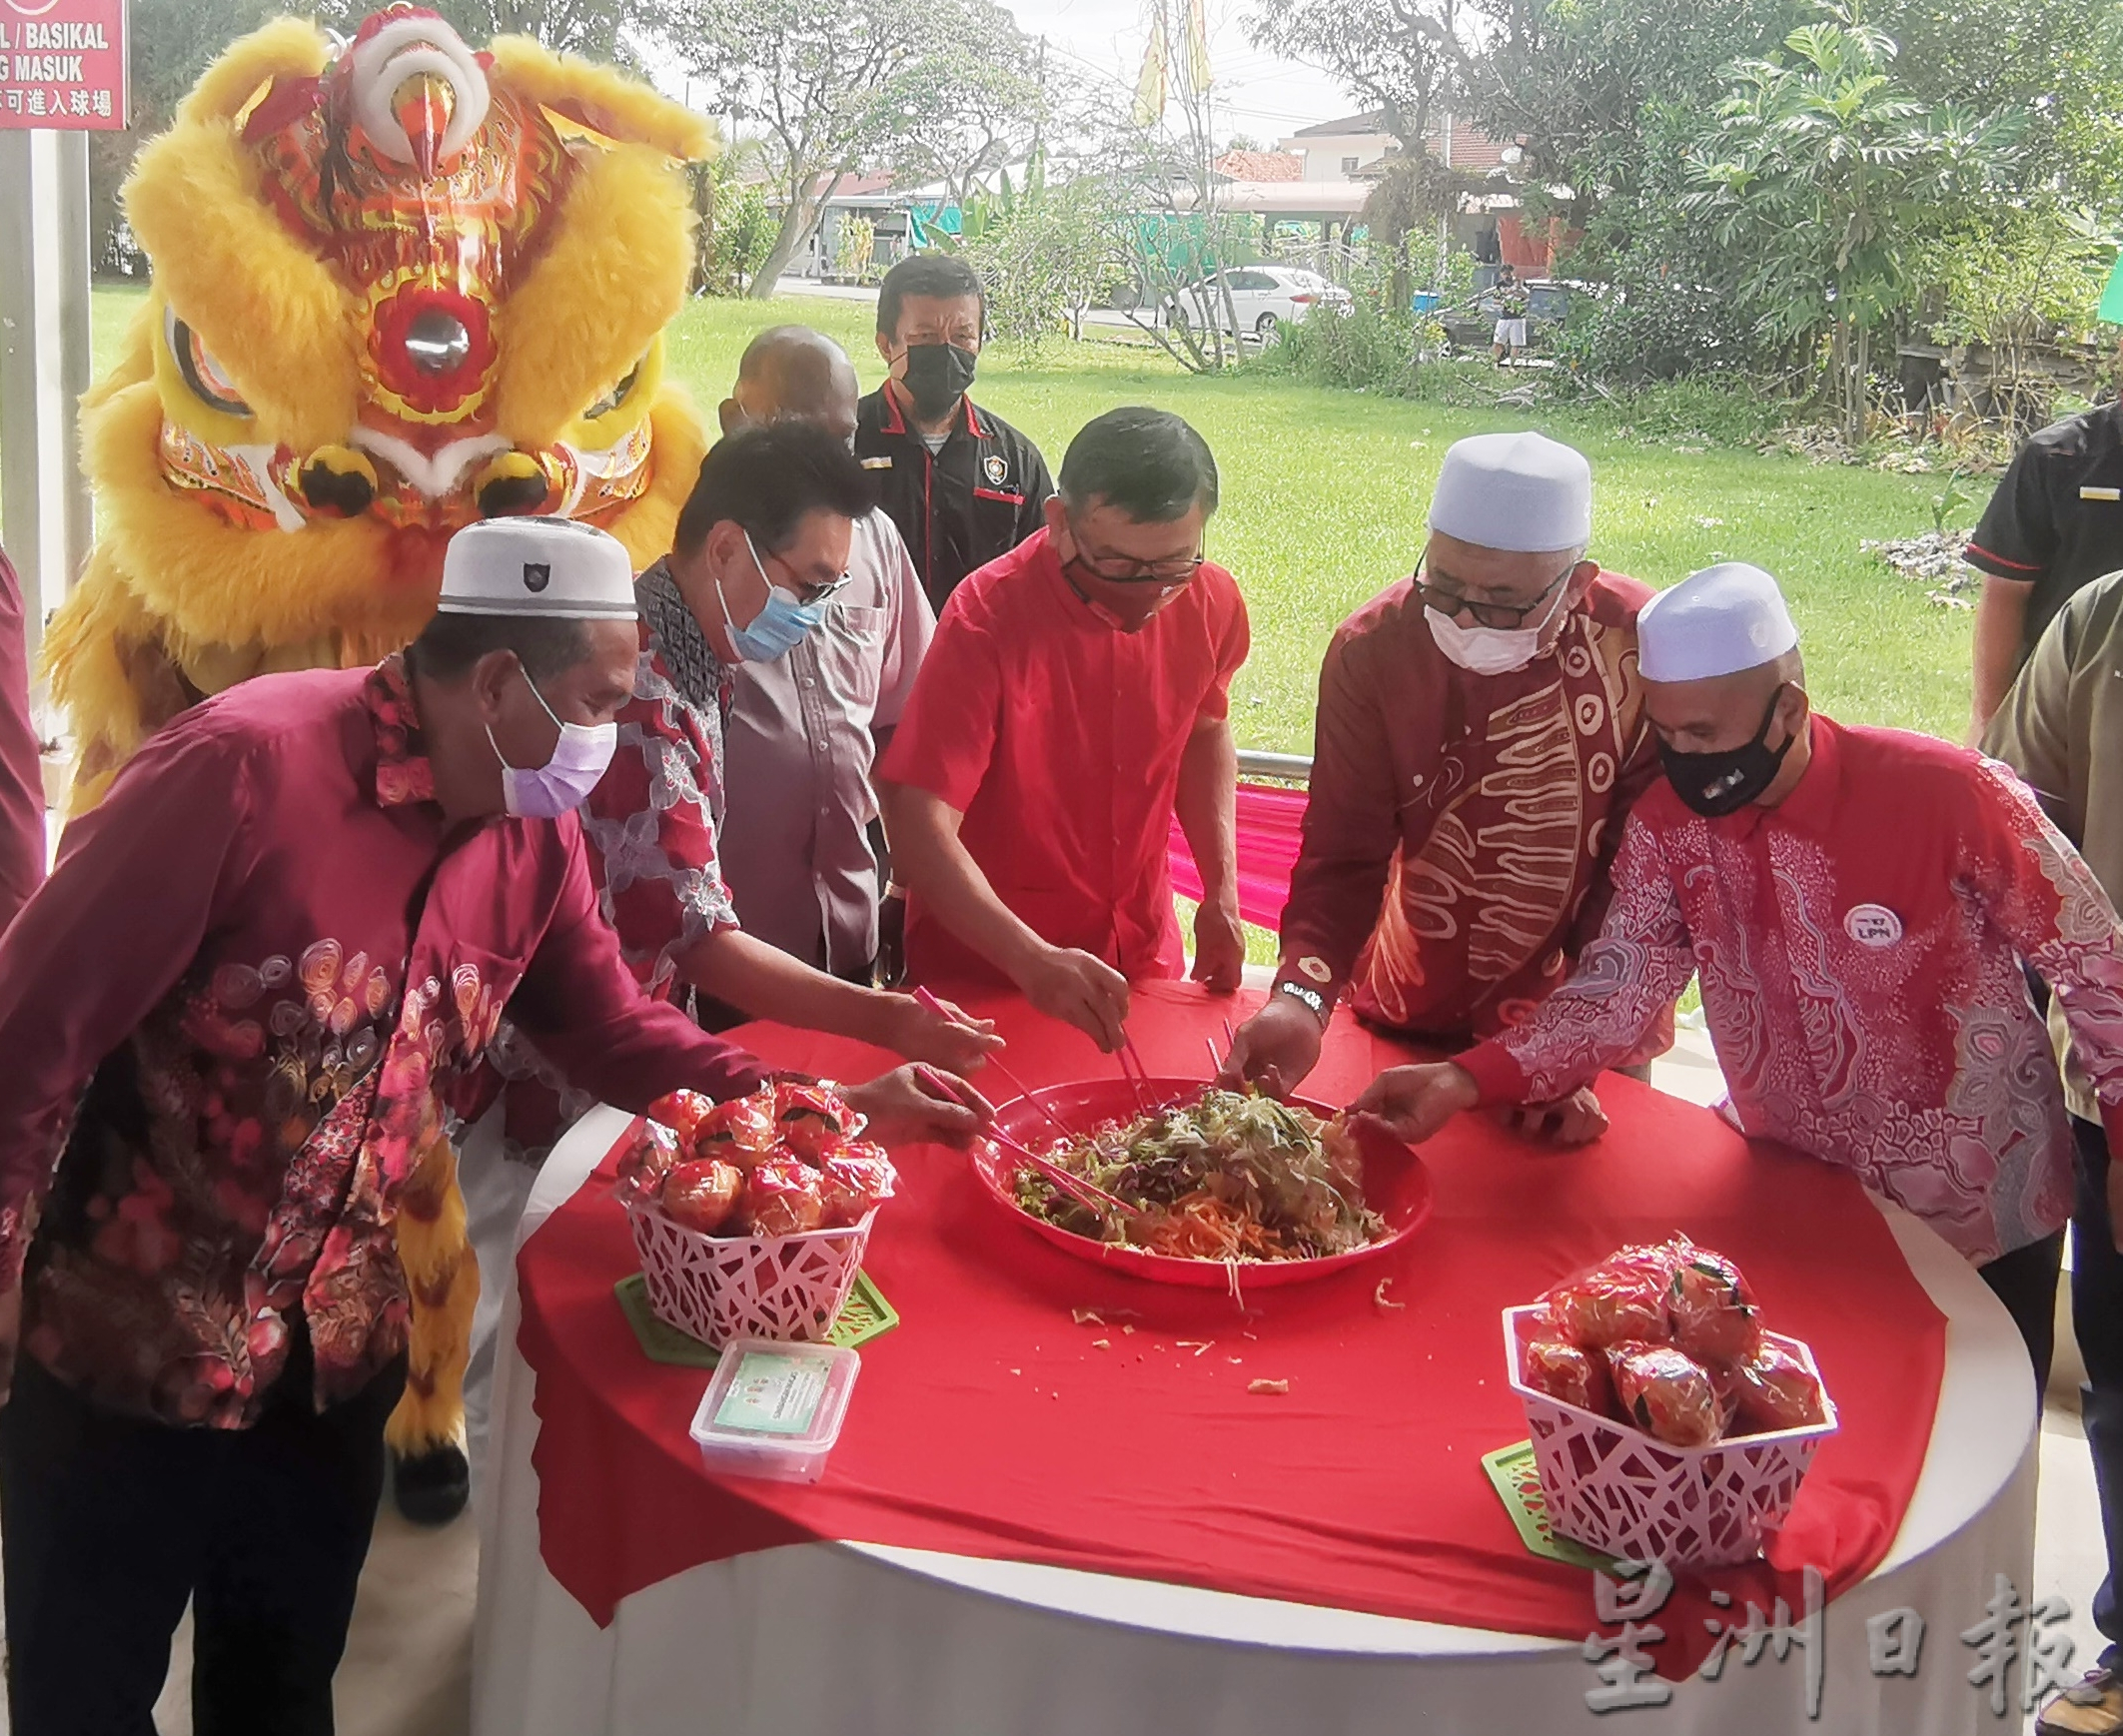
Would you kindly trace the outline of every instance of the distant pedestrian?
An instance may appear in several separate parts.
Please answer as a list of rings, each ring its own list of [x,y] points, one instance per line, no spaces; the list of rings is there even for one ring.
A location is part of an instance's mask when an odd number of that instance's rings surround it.
[[[1491,295],[1500,312],[1493,333],[1493,360],[1500,366],[1528,347],[1528,295],[1516,276],[1516,268],[1507,262],[1501,267]]]

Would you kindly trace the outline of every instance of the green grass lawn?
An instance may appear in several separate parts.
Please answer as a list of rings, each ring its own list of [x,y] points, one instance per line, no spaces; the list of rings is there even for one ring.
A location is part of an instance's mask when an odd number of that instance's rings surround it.
[[[1424,536],[1424,506],[1447,445],[1464,434],[1532,426],[1581,446],[1594,466],[1594,556],[1658,587],[1720,557],[1750,558],[1779,575],[1807,643],[1810,688],[1823,710],[1851,721],[1889,723],[1959,737],[1968,714],[1969,617],[1927,604],[1921,590],[1859,552],[1858,540],[1927,530],[1937,481],[1738,450],[1681,452],[1617,437],[1595,417],[1580,413],[1477,412],[1300,386],[1262,373],[1207,380],[1186,375],[1157,352],[1110,343],[1058,344],[1034,359],[989,354],[974,394],[1035,437],[1056,469],[1071,434],[1096,414],[1121,402],[1153,403],[1188,417],[1211,443],[1223,471],[1223,506],[1210,528],[1209,552],[1237,574],[1252,610],[1254,651],[1234,690],[1234,717],[1243,746],[1309,753],[1317,666],[1334,626],[1372,593],[1410,571]],[[867,305],[785,297],[770,303],[694,302],[679,319],[671,342],[674,370],[708,406],[723,397],[738,351],[759,326],[793,318],[831,332],[854,355],[866,388],[881,376]]]
[[[1071,434],[1094,415],[1123,402],[1152,403],[1188,417],[1213,446],[1223,471],[1223,506],[1209,531],[1209,553],[1236,572],[1252,609],[1254,650],[1234,689],[1234,719],[1242,746],[1309,753],[1317,665],[1334,626],[1372,593],[1410,571],[1423,537],[1424,504],[1446,446],[1466,434],[1533,426],[1581,446],[1593,463],[1595,557],[1659,586],[1719,557],[1750,558],[1781,578],[1805,639],[1811,691],[1823,710],[1849,721],[1890,723],[1959,737],[1968,711],[1969,617],[1928,605],[1921,590],[1858,552],[1860,537],[1891,537],[1928,528],[1936,481],[1739,450],[1678,451],[1613,435],[1611,423],[1582,411],[1477,412],[1300,386],[1261,372],[1207,380],[1186,375],[1156,351],[1112,342],[1055,345],[1034,358],[989,353],[975,395],[1035,437],[1056,469]],[[694,301],[670,334],[671,371],[711,414],[751,333],[768,324],[800,320],[844,342],[869,388],[881,377],[869,305],[811,297],[766,302]],[[111,357],[141,292],[103,287],[94,298],[98,367]]]

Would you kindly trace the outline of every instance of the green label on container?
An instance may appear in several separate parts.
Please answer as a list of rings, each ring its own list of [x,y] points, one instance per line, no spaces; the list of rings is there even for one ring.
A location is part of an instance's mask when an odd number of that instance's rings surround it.
[[[810,1432],[827,1387],[829,1365],[814,1357],[784,1352],[745,1351],[713,1418],[714,1426],[755,1433],[798,1436]]]

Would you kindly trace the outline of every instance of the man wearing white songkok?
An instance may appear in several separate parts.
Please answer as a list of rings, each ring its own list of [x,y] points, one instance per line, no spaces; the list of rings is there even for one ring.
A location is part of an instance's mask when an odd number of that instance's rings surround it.
[[[641,992],[599,912],[574,810],[611,757],[615,714],[632,693],[637,650],[632,577],[624,551],[603,532],[552,520],[509,520],[461,530],[447,551],[441,610],[410,651],[373,669],[259,675],[184,712],[139,750],[94,813],[69,826],[57,867],[0,941],[0,1521],[12,1727],[26,1731],[147,1731],[168,1669],[170,1640],[189,1602],[194,1614],[193,1708],[199,1729],[313,1733],[332,1729],[332,1687],[381,1490],[384,1424],[406,1378],[407,1285],[393,1239],[409,1176],[436,1125],[434,1106],[478,1059],[504,1009],[583,1088],[630,1111],[681,1085],[724,1097],[756,1088],[758,1061]],[[977,1118],[900,1073],[853,1093],[913,1138],[969,1138]]]
[[[2073,1198],[2071,1134],[2044,1024],[2029,1002],[2025,965],[2050,982],[2099,1099],[2112,1152],[2123,1123],[2123,930],[2095,878],[2008,768],[1959,746],[1910,732],[1841,726],[1810,711],[1795,629],[1774,580],[1757,567],[1731,562],[1701,571],[1655,597],[1639,614],[1641,675],[1666,777],[1635,806],[1613,866],[1614,902],[1577,971],[1525,1024],[1446,1063],[1386,1072],[1358,1102],[1410,1139],[1426,1139],[1462,1108],[1553,1098],[1609,1064],[1699,969],[1704,1010],[1740,1128],[1839,1166],[1927,1223],[1979,1269],[2014,1316],[2046,1381],[2061,1245]]]
[[[1583,454],[1534,433],[1463,438],[1447,452],[1429,508],[1430,534],[1415,576],[1393,584],[1340,626],[1324,661],[1302,850],[1281,924],[1281,970],[1266,1008],[1242,1029],[1226,1072],[1280,1093],[1295,1088],[1317,1062],[1325,1020],[1346,988],[1360,1017],[1396,1033],[1451,1047],[1510,1028],[1563,982],[1604,913],[1607,870],[1629,806],[1657,774],[1636,674],[1634,617],[1649,590],[1590,560],[1592,476]],[[1554,1107],[1553,1130],[1567,1141],[1594,1137],[1604,1126],[1588,1088]],[[1670,1039],[1670,1020],[1655,1019],[1625,1063],[1661,1052]]]

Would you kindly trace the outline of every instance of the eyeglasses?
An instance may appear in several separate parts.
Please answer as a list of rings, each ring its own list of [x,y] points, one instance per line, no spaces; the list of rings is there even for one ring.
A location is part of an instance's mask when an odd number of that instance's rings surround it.
[[[852,582],[852,574],[845,570],[835,579],[821,583],[805,581],[793,573],[780,552],[769,550],[760,560],[761,573],[765,577],[765,563],[770,560],[784,577],[785,586],[795,593],[800,605],[809,606],[825,602]],[[755,556],[758,549],[754,543]],[[775,581],[769,576],[770,583]]]
[[[1529,604],[1518,606],[1474,600],[1459,592],[1442,589],[1422,580],[1420,565],[1412,586],[1419,600],[1449,617],[1456,617],[1463,612],[1469,613],[1480,626],[1509,630],[1522,626],[1529,617],[1539,612],[1577,568],[1574,561],[1541,591]]]
[[[1205,554],[1198,550],[1192,557],[1180,557],[1148,562],[1129,560],[1124,557],[1093,559],[1086,555],[1080,541],[1074,563],[1101,580],[1112,583],[1157,583],[1171,585],[1190,581],[1205,561]]]

